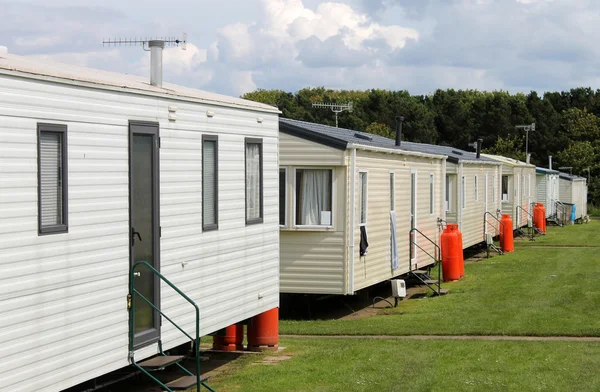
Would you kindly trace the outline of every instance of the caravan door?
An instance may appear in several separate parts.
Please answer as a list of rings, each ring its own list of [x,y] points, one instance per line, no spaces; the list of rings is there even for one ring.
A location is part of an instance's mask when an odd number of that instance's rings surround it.
[[[130,215],[130,266],[139,261],[145,261],[158,271],[160,268],[159,237],[160,233],[159,218],[159,131],[158,124],[131,122],[129,129],[129,178],[130,193],[129,197]],[[131,299],[135,302],[134,331],[134,346],[139,347],[150,344],[158,340],[160,335],[160,314],[138,295]],[[137,291],[156,306],[160,308],[160,284],[158,276],[147,267],[139,264],[134,277],[134,286]]]

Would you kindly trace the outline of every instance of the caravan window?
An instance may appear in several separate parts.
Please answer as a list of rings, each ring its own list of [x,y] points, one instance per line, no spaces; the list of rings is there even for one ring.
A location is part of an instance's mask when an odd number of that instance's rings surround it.
[[[475,201],[478,201],[478,178],[477,174],[474,178],[474,191]]]
[[[287,207],[286,203],[287,199],[287,168],[280,168],[279,171],[279,225],[285,227],[286,225],[286,215]]]
[[[63,125],[45,124],[38,124],[38,230],[40,234],[68,232],[67,215],[67,127]]]
[[[391,172],[390,175],[389,182],[390,180],[390,211],[395,211],[395,173]]]
[[[461,178],[461,208],[466,208],[466,183],[465,178],[463,175]]]
[[[504,202],[508,202],[509,200],[509,176],[507,175],[503,175],[502,178],[502,190],[501,188],[502,194],[502,201]]]
[[[263,223],[263,175],[262,170],[263,166],[262,147],[262,139],[257,139],[247,138],[245,144],[245,174],[246,196],[246,224]]]
[[[368,186],[367,182],[368,178],[368,174],[365,172],[359,172],[359,225],[366,225],[367,221],[367,192]]]
[[[429,211],[430,215],[434,215],[434,175],[430,173],[429,186],[429,198],[430,196],[429,205]]]
[[[296,169],[295,174],[295,225],[300,226],[331,226],[333,221],[332,218],[332,177],[333,171],[330,169]]]
[[[218,165],[218,137],[204,135],[202,139],[202,201],[203,221],[202,223],[204,232],[205,231],[218,229],[218,173],[217,169]]]

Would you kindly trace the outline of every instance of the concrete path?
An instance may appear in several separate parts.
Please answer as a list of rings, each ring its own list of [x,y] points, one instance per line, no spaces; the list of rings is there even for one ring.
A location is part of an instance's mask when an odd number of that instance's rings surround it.
[[[600,337],[587,337],[565,336],[516,336],[494,335],[280,335],[280,338],[299,339],[400,339],[423,340],[472,340],[495,341],[562,341],[585,342],[600,342]]]

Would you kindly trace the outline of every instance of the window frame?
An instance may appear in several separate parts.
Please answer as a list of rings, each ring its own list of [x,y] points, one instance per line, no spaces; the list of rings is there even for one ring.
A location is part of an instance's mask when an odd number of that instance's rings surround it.
[[[264,222],[264,176],[263,171],[264,159],[263,138],[250,138],[246,137],[244,143],[244,165],[245,169],[244,172],[245,194],[245,221],[246,225],[260,224]],[[246,192],[248,188],[247,173],[247,146],[250,144],[255,144],[259,145],[259,186],[260,190],[259,194],[259,217],[257,218],[248,219],[248,197]]]
[[[389,175],[389,181],[390,201],[390,211],[395,211],[396,204],[395,201],[395,172],[390,170]]]
[[[283,207],[284,215],[284,221],[283,225],[279,221],[279,228],[288,228],[288,213],[287,215],[288,207],[288,175],[289,171],[287,166],[279,166],[279,173],[284,172],[284,203]],[[278,182],[279,190],[281,190],[281,184],[282,183]],[[282,207],[280,204],[279,206],[280,211],[280,215]]]
[[[429,178],[429,194],[430,198],[429,205],[429,212],[430,216],[434,215],[435,213],[435,207],[434,203],[435,197],[435,178],[433,173],[430,173]]]
[[[504,175],[504,174],[500,176],[501,182],[501,187],[500,185],[501,191],[501,202],[504,203],[509,203],[510,201],[510,176],[508,175]],[[507,179],[506,193],[503,192],[503,180],[505,176]],[[503,195],[506,195],[506,200],[504,199]]]
[[[461,189],[461,209],[465,209],[466,207],[466,195],[467,189],[466,182],[466,178],[465,176],[461,176],[461,185],[460,183]]]
[[[68,233],[69,229],[68,220],[68,132],[67,125],[61,124],[37,123],[37,186],[38,208],[38,235],[42,235]],[[44,132],[61,134],[61,170],[62,204],[62,225],[42,226],[42,208],[41,185],[41,148],[40,137]]]
[[[218,171],[219,173],[218,156],[219,149],[218,142],[218,135],[203,135],[202,138],[202,207],[202,231],[211,231],[218,230],[219,215],[218,213],[219,205],[218,178],[219,180]],[[214,161],[215,172],[214,174],[215,190],[214,206],[215,222],[214,224],[205,224],[204,219],[204,193],[205,195],[204,182],[205,165],[204,156],[204,146],[206,141],[215,142],[215,154]]]
[[[359,209],[358,213],[359,217],[358,222],[359,220],[359,227],[367,225],[368,221],[368,182],[369,184],[368,177],[368,171],[364,169],[359,169],[358,173],[359,173],[358,177],[359,185]],[[361,183],[361,174],[364,174],[365,182],[365,194],[363,199],[362,195],[362,191],[363,187]],[[364,204],[364,222],[361,222],[362,215],[361,213]]]
[[[293,167],[293,210],[292,225],[294,229],[326,230],[334,229],[335,225],[335,187],[336,189],[335,171],[335,167],[313,166],[315,167],[307,166],[299,166],[297,167]],[[329,170],[331,173],[331,221],[330,225],[302,225],[298,224],[297,217],[297,170]]]

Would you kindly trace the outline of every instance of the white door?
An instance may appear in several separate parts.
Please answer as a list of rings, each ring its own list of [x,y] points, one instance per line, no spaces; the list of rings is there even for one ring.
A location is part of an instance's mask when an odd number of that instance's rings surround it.
[[[488,209],[488,184],[489,186],[488,179],[488,173],[485,174],[484,185],[484,216]],[[488,231],[487,223],[486,224],[485,227],[485,233],[489,232]],[[487,221],[487,219],[486,217],[486,223]]]

